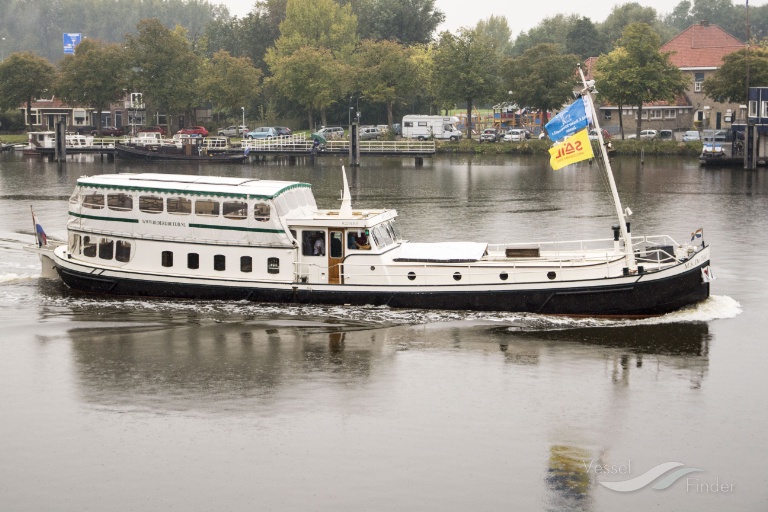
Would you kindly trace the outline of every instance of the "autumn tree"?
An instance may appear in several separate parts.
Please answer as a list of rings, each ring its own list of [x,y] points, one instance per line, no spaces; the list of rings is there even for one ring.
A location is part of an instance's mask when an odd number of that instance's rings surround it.
[[[51,89],[56,77],[56,68],[45,59],[33,53],[27,52],[18,52],[12,54],[0,63],[0,109],[4,110],[17,109],[22,105],[26,105],[28,129],[32,131],[32,120],[30,116],[32,100],[42,97]]]
[[[472,111],[474,102],[486,102],[498,94],[500,83],[498,76],[499,55],[495,49],[493,42],[485,33],[472,29],[463,28],[455,35],[449,32],[442,32],[435,52],[433,72],[435,79],[437,97],[443,105],[466,103],[467,113],[467,134],[472,135]]]
[[[78,45],[74,55],[67,55],[59,64],[58,79],[54,87],[57,96],[69,104],[91,108],[97,112],[96,120],[97,130],[101,130],[101,113],[109,110],[110,104],[121,99],[123,95],[128,71],[125,65],[126,53],[122,45],[86,39]]]
[[[393,40],[406,45],[417,44],[425,44],[431,41],[436,28],[445,20],[445,15],[435,7],[436,0],[353,0],[351,6],[359,21],[359,32],[362,38],[378,40]]]

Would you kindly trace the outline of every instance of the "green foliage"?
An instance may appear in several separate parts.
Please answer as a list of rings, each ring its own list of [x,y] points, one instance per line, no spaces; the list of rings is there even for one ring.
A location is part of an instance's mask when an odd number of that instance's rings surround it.
[[[479,21],[474,29],[479,33],[483,33],[491,40],[494,47],[501,56],[507,55],[511,55],[512,51],[511,32],[506,17],[491,15],[489,18]]]
[[[88,39],[77,46],[75,54],[66,56],[59,64],[58,79],[54,87],[55,94],[68,104],[94,108],[97,112],[97,119],[101,119],[101,113],[109,108],[111,103],[121,99],[127,86],[127,76],[129,69],[125,67],[126,57],[126,51],[121,45],[112,43],[104,43]]]
[[[435,0],[355,0],[351,2],[353,11],[357,17],[359,25],[359,34],[362,39],[387,40],[397,41],[405,45],[416,44],[425,44],[431,41],[433,33],[445,18],[444,14],[435,8]]]
[[[4,111],[19,108],[22,104],[26,104],[27,112],[31,109],[32,100],[42,97],[51,89],[55,79],[56,69],[45,59],[33,53],[24,52],[22,53],[14,53],[0,64],[0,111]]]
[[[255,68],[248,57],[234,57],[221,49],[210,59],[204,62],[198,83],[201,97],[204,101],[209,102],[214,106],[214,111],[218,106],[227,116],[233,116],[245,106],[253,96],[258,95],[261,88],[260,84],[262,76],[261,70]]]
[[[749,77],[751,86],[765,86],[768,82],[768,48],[758,47],[753,47],[748,50],[744,49],[730,54],[723,58],[723,65],[710,77],[704,81],[703,90],[707,96],[717,101],[732,103],[746,103],[747,97],[746,70],[748,58],[749,66]]]
[[[342,6],[332,0],[288,0],[286,11],[286,17],[280,25],[280,37],[275,43],[274,50],[275,56],[271,56],[272,48],[267,55],[267,62],[271,67],[274,57],[287,56],[305,46],[330,49],[334,56],[340,58],[351,54],[357,42],[357,17],[352,13],[350,5]]]
[[[503,74],[511,94],[511,99],[521,106],[532,107],[542,111],[559,110],[565,102],[573,98],[573,91],[576,87],[576,79],[575,72],[579,56],[558,52],[555,44],[540,44],[528,50],[520,57],[507,60],[503,67]]]
[[[557,52],[566,51],[566,38],[580,18],[575,15],[568,15],[558,14],[554,16],[546,18],[538,25],[527,32],[521,33],[516,39],[513,48],[513,55],[520,56],[526,51],[540,44],[552,44],[557,46]]]
[[[447,32],[442,32],[434,57],[433,74],[437,97],[442,105],[450,105],[463,102],[467,103],[467,119],[472,120],[471,113],[474,102],[483,103],[497,95],[501,85],[498,75],[499,54],[494,47],[494,43],[485,33],[472,29],[460,29],[457,36]]]
[[[607,44],[595,25],[589,18],[582,17],[576,21],[567,33],[565,42],[567,51],[576,54],[579,58],[583,60],[590,57],[600,55],[605,51]]]
[[[182,30],[171,31],[160,23],[156,18],[139,22],[138,36],[127,36],[127,44],[133,72],[129,79],[135,90],[143,91],[145,102],[152,105],[162,113],[173,114],[186,113],[198,104],[200,99],[196,82],[199,76],[201,62],[199,58],[192,50]]]

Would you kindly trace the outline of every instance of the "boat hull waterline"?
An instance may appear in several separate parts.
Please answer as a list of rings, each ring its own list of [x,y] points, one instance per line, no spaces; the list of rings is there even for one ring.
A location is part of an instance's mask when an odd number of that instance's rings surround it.
[[[124,272],[112,269],[102,271],[71,261],[57,259],[56,268],[63,282],[70,288],[84,292],[114,296],[209,300],[242,300],[255,302],[371,306],[385,306],[397,308],[490,311],[531,313],[555,315],[609,317],[645,317],[666,314],[705,300],[710,295],[710,284],[701,274],[709,265],[709,247],[698,252],[696,258],[656,272],[611,278],[568,282],[483,285],[419,286],[386,286],[289,283],[282,284]]]

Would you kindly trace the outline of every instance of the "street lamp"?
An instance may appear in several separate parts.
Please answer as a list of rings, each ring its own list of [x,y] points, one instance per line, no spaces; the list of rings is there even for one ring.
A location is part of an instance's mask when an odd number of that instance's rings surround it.
[[[348,121],[348,126],[351,126],[351,112],[353,108],[351,104],[351,103],[353,96],[350,96],[349,101]]]
[[[241,107],[242,113],[242,124],[241,131],[244,132],[240,135],[244,135],[245,127],[245,108],[243,107]]]

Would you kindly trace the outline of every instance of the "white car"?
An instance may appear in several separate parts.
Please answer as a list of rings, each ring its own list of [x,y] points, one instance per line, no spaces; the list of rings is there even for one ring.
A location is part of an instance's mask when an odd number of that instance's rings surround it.
[[[658,138],[658,130],[650,129],[640,131],[640,139],[654,139]],[[628,139],[633,139],[637,138],[636,134],[631,134],[626,137]]]
[[[697,141],[701,140],[701,137],[699,132],[694,130],[695,131],[686,131],[683,136],[682,139],[683,142],[693,141]]]
[[[522,142],[527,138],[525,130],[521,129],[509,129],[503,137],[503,141],[508,142]]]

